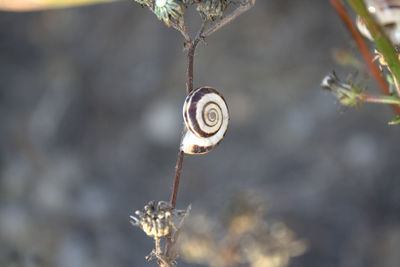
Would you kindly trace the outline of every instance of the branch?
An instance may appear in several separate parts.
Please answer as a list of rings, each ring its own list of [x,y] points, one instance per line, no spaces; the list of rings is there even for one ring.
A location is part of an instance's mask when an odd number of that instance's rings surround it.
[[[376,103],[387,104],[400,105],[400,99],[397,97],[382,95],[384,96],[372,95],[362,93],[359,97],[361,102],[365,102]]]
[[[188,59],[186,77],[186,90],[187,96],[193,89],[193,73],[194,59],[196,44],[194,43],[189,43],[187,58]]]
[[[340,17],[352,36],[356,42],[361,53],[371,73],[379,85],[381,89],[384,94],[388,95],[390,94],[388,85],[382,76],[377,66],[373,62],[373,58],[368,48],[363,39],[354,25],[343,5],[340,0],[330,0],[331,3]],[[396,105],[392,105],[394,112],[398,115],[400,115],[400,107]],[[352,2],[352,0],[347,1]],[[357,1],[359,0],[354,0]]]
[[[185,20],[180,20],[178,25],[175,21],[171,25],[182,34],[185,39],[188,50],[187,55],[186,87],[187,96],[193,89],[193,78],[194,74],[193,71],[195,50],[199,41],[204,39],[236,18],[240,15],[249,10],[255,4],[255,0],[251,0],[245,5],[241,6],[236,9],[229,15],[211,27],[207,30],[204,29],[208,26],[208,21],[204,21],[193,41],[188,33],[184,21]],[[175,208],[180,180],[181,173],[184,156],[184,152],[180,150],[178,153],[177,164],[176,162],[175,173],[170,203],[173,209]],[[171,251],[175,245],[172,241],[172,237],[168,236],[165,247],[165,255],[168,257],[174,256]],[[173,238],[175,243],[178,237]]]
[[[180,176],[182,168],[183,160],[184,156],[184,152],[183,151],[179,151],[176,165],[175,170],[175,174],[172,191],[170,203],[173,208],[175,208],[178,191],[179,184],[180,180]]]
[[[176,21],[171,22],[171,26],[175,29],[181,33],[184,38],[187,44],[191,42],[191,39],[189,33],[187,31],[186,26],[183,19],[179,21],[179,24],[175,22]]]
[[[206,27],[207,27],[209,21],[208,20],[204,20],[201,27],[195,37],[193,42],[196,46],[197,44],[200,40],[204,40],[204,38],[202,36],[204,32]]]
[[[255,0],[250,0],[249,2],[244,5],[242,5],[237,8],[231,13],[227,16],[222,19],[208,29],[204,31],[204,32],[201,36],[201,38],[205,38],[209,36],[220,29],[224,26],[231,22],[239,16],[247,11],[252,8],[255,4]]]

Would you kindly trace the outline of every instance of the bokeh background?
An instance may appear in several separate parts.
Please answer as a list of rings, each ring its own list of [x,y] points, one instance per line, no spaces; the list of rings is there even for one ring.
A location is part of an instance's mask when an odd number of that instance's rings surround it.
[[[185,57],[181,35],[158,21],[153,14],[132,1],[121,2],[58,10],[23,13],[0,12],[0,266],[58,266],[63,267],[156,266],[143,258],[153,249],[153,243],[141,230],[130,225],[128,216],[151,200],[169,200],[182,122],[181,107],[185,97]],[[322,78],[334,68],[343,78],[356,69],[337,65],[331,54],[336,50],[344,50],[359,55],[341,22],[327,1],[258,0],[255,8],[209,38],[196,50],[194,86],[209,85],[220,90],[228,102],[231,114],[231,123],[226,136],[218,148],[205,156],[185,156],[177,207],[183,209],[191,203],[193,216],[204,214],[218,222],[236,202],[232,201],[239,193],[257,197],[263,207],[265,223],[281,221],[307,246],[305,253],[290,260],[289,266],[326,267],[398,267],[400,263],[400,221],[399,128],[386,125],[395,116],[387,106],[364,105],[361,111],[341,108],[333,97],[318,87]],[[375,83],[363,75],[358,75],[370,91],[377,92]],[[197,31],[199,19],[193,12],[189,23],[191,32]],[[181,260],[178,266],[206,266]]]

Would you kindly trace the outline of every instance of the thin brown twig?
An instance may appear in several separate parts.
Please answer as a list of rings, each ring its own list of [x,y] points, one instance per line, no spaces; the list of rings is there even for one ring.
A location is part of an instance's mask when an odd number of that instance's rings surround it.
[[[204,20],[201,27],[196,35],[194,39],[194,42],[197,46],[197,44],[200,40],[204,40],[204,36],[203,38],[202,36],[208,24],[208,20]]]
[[[188,61],[187,65],[186,82],[186,91],[188,95],[193,89],[193,75],[194,77],[193,71],[194,63],[195,51],[198,44],[200,40],[204,39],[202,35],[208,23],[208,21],[204,21],[200,29],[196,35],[192,42],[188,43],[188,50],[187,57]]]
[[[205,30],[201,36],[203,38],[205,38],[209,36],[226,25],[231,22],[235,19],[242,14],[246,12],[254,6],[255,2],[256,1],[250,1],[244,5],[242,5],[237,8],[228,15],[209,28],[210,29]]]
[[[184,38],[186,43],[190,43],[191,41],[191,39],[189,33],[187,31],[185,23],[181,21],[180,20],[179,24],[174,21],[171,22],[171,26],[175,29],[181,33]]]
[[[201,34],[202,34],[207,24],[206,20],[202,25],[199,31],[194,40],[188,43],[189,49],[188,47],[187,60],[188,58],[186,77],[186,93],[189,94],[193,89],[193,76],[194,56],[196,47],[201,38]],[[170,203],[173,208],[175,208],[179,185],[182,166],[184,157],[184,151],[179,151],[176,165],[175,169],[175,173],[172,191]],[[187,33],[185,26],[184,32]]]
[[[193,75],[194,60],[195,50],[198,43],[202,38],[201,36],[208,22],[204,21],[199,31],[192,42],[190,36],[188,44],[187,42],[188,48],[187,56],[188,64],[187,62],[186,81],[186,90],[187,96],[193,89],[193,79],[194,73]],[[175,208],[179,185],[182,166],[184,157],[184,151],[179,151],[176,165],[175,169],[175,173],[170,203],[173,208]],[[186,27],[183,27],[183,32],[187,34]],[[184,35],[185,39],[188,39],[185,37]]]
[[[333,6],[346,27],[356,42],[359,49],[368,67],[368,68],[380,87],[382,91],[385,95],[390,95],[389,89],[388,85],[382,76],[377,65],[373,63],[373,58],[369,50],[362,37],[358,31],[355,27],[346,10],[340,0],[329,0]],[[398,115],[400,115],[400,107],[396,105],[391,105],[394,111]]]
[[[189,43],[188,48],[187,58],[188,60],[187,64],[186,81],[186,93],[189,94],[193,89],[193,75],[194,57],[195,53],[196,45],[194,42],[190,42],[192,43]]]
[[[182,166],[184,157],[184,153],[181,149],[178,153],[178,155],[175,170],[175,174],[173,184],[171,195],[170,203],[173,209],[174,207],[175,209],[178,192],[181,174]],[[193,87],[193,74],[194,54],[196,45],[190,41],[186,43],[189,46],[187,56],[188,61],[187,65],[186,78],[186,93],[188,94],[192,91]],[[165,254],[167,257],[171,257],[171,251],[172,243],[171,236],[168,236],[165,247]]]
[[[186,81],[186,93],[188,94],[192,91],[193,87],[193,75],[194,53],[196,45],[192,41],[189,35],[187,34],[186,27],[182,27],[182,31],[180,31],[184,37],[188,48],[187,56],[188,64],[187,62]],[[175,173],[172,190],[171,195],[170,203],[173,209],[174,207],[175,209],[178,192],[183,162],[184,156],[184,152],[181,150],[179,150],[176,164],[175,169]],[[165,246],[165,254],[167,257],[171,257],[172,237],[168,236]],[[174,27],[175,29],[175,24]]]
[[[176,163],[174,180],[172,190],[170,203],[173,208],[175,208],[179,185],[181,172],[184,156],[184,152],[180,150],[178,153],[177,161]],[[193,89],[193,74],[194,56],[194,52],[196,47],[193,42],[189,42],[188,45],[189,46],[187,56],[188,61],[187,65],[186,78],[186,93],[189,94]]]
[[[175,171],[175,175],[174,179],[173,186],[170,203],[173,208],[175,209],[178,190],[180,179],[180,175],[181,173],[184,156],[184,152],[180,150],[178,153],[177,163],[176,164]]]

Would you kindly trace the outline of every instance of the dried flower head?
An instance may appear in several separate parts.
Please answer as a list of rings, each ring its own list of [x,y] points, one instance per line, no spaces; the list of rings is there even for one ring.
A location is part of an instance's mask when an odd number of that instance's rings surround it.
[[[190,6],[197,6],[197,10],[200,14],[204,21],[214,21],[223,17],[224,13],[231,4],[238,5],[246,5],[250,4],[252,6],[254,5],[256,0],[134,0],[138,3],[143,6],[147,6],[157,17],[160,21],[161,20],[169,27],[174,23],[180,25],[184,25],[184,8],[188,8]]]
[[[184,15],[184,11],[182,7],[173,0],[155,0],[154,10],[153,11],[156,15],[158,19],[164,21],[165,24],[169,27],[171,24],[171,18],[172,18],[176,21],[178,21]]]
[[[130,216],[132,225],[140,227],[149,237],[155,238],[159,238],[164,237],[170,234],[178,229],[183,218],[187,211],[181,210],[176,210],[171,207],[170,204],[164,201],[159,201],[157,205],[155,201],[151,201],[146,205],[142,211],[137,210],[135,213],[137,217],[133,216]]]
[[[176,247],[176,243],[179,231],[183,224],[185,217],[189,214],[191,206],[188,207],[187,210],[176,210],[167,202],[163,201],[159,201],[156,206],[156,201],[151,201],[146,205],[144,206],[143,210],[135,212],[136,216],[130,216],[131,222],[134,226],[138,226],[150,237],[154,239],[155,243],[155,247],[145,259],[149,260],[157,258],[160,266],[170,267],[175,266],[175,261],[178,256]],[[170,242],[170,248],[166,248],[165,252],[162,251],[161,246],[161,239],[167,240],[166,243]]]
[[[231,1],[227,0],[207,0],[203,1],[199,1],[198,5],[197,10],[203,18],[205,20],[214,20],[223,16],[224,11],[226,10]]]
[[[151,9],[153,8],[154,4],[154,0],[136,0],[134,1],[138,3],[142,6],[146,6],[150,8]]]
[[[177,3],[173,0],[134,0],[138,3],[143,6],[147,6],[157,17],[160,20],[164,21],[165,24],[169,27],[171,26],[172,20],[172,19],[176,22],[183,18],[184,12],[184,11],[181,5]]]
[[[360,94],[362,91],[352,84],[342,82],[336,75],[334,72],[332,72],[324,78],[321,84],[321,87],[332,92],[337,99],[339,100],[342,105],[347,106],[354,106],[358,108],[359,104],[362,100]]]

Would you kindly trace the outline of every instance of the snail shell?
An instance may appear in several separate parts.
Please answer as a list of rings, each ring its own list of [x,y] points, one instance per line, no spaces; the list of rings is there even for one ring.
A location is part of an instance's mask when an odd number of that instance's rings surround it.
[[[205,154],[214,148],[223,138],[227,130],[229,121],[229,113],[226,102],[220,93],[211,87],[201,87],[192,91],[186,98],[183,108],[183,116],[185,124],[185,132],[181,144],[181,151],[182,151],[188,154]]]

